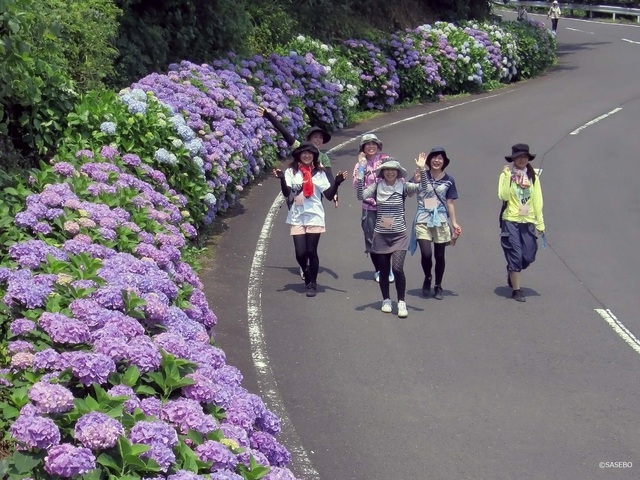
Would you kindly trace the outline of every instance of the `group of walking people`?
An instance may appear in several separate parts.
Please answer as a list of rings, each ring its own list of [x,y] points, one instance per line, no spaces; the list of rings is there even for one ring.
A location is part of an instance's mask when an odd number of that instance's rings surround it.
[[[420,153],[415,160],[416,172],[409,177],[405,168],[394,158],[383,153],[383,143],[373,134],[364,134],[360,140],[358,158],[351,175],[358,200],[362,201],[361,226],[364,237],[364,252],[369,256],[373,266],[373,278],[378,282],[382,298],[381,311],[387,313],[394,312],[390,292],[390,284],[395,283],[398,317],[405,318],[408,314],[405,297],[406,289],[404,263],[407,251],[413,254],[419,246],[424,277],[421,290],[423,296],[442,300],[446,247],[455,243],[462,231],[457,218],[455,204],[458,194],[454,178],[444,171],[451,162],[444,147],[435,147],[428,153]],[[322,197],[337,204],[338,187],[348,178],[348,171],[342,171],[332,174],[329,157],[318,148],[331,139],[330,133],[315,126],[305,135],[305,142],[297,142],[270,112],[260,108],[259,112],[277,128],[294,148],[290,166],[284,170],[274,168],[273,173],[280,180],[281,191],[288,205],[287,223],[294,243],[295,254],[308,297],[316,297],[319,265],[318,246],[321,234],[325,232],[325,214]],[[529,162],[535,158],[526,144],[516,144],[505,158],[508,162],[499,177],[498,196],[504,202],[500,215],[501,243],[507,262],[507,283],[512,289],[512,298],[517,301],[526,301],[520,285],[520,272],[534,262],[537,249],[537,238],[545,229],[542,211],[542,191],[535,171]],[[414,195],[417,199],[417,209],[410,229],[405,218],[405,200]]]

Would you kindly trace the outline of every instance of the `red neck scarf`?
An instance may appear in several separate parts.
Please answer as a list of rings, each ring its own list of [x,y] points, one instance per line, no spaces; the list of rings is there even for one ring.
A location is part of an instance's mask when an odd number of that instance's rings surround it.
[[[314,192],[314,184],[313,186],[311,171],[312,173],[312,165],[306,165],[302,164],[298,167],[303,176],[303,193],[306,198],[308,198],[312,196]]]

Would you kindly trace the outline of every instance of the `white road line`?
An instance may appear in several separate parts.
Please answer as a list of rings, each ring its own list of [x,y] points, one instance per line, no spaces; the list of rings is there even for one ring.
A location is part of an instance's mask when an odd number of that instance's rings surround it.
[[[279,416],[282,429],[282,435],[288,438],[286,444],[292,455],[295,464],[300,470],[306,480],[319,480],[319,473],[315,470],[287,413],[279,391],[267,352],[262,323],[261,294],[264,269],[264,263],[271,231],[275,217],[285,198],[280,193],[274,201],[268,213],[262,228],[256,247],[250,272],[247,297],[247,309],[250,341],[253,361],[258,374],[257,378],[260,390],[266,400],[267,406]]]
[[[285,199],[280,192],[274,200],[265,219],[255,250],[248,282],[247,305],[248,326],[252,357],[257,374],[257,379],[260,391],[266,399],[267,406],[280,417],[283,435],[288,438],[286,444],[292,455],[292,465],[298,465],[306,480],[319,480],[320,476],[313,466],[305,449],[288,415],[278,388],[268,355],[264,336],[263,319],[261,303],[263,271],[270,235],[276,216]],[[512,92],[508,91],[471,100],[417,115],[385,125],[369,132],[374,132],[409,121],[440,112],[500,96]],[[359,137],[354,137],[330,149],[328,153],[336,151],[351,143],[358,141]]]
[[[626,327],[609,309],[594,309],[611,327],[615,332],[639,354],[640,354],[640,342]]]
[[[622,109],[623,108],[619,107],[586,123],[580,127],[570,133],[570,135],[576,135],[582,130],[608,117],[622,110]]]
[[[594,32],[590,32],[577,29],[568,27],[566,27],[566,30],[569,30],[579,32],[590,34],[594,34]]]
[[[630,39],[622,38],[622,41],[625,41],[633,44],[637,44],[640,45],[640,42],[631,40]]]

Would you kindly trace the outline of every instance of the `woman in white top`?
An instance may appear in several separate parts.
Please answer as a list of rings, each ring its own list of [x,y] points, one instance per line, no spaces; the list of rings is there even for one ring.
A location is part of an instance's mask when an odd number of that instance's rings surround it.
[[[555,33],[557,29],[558,21],[561,15],[561,10],[560,8],[557,0],[554,0],[550,9],[548,13],[547,18],[551,18],[552,24],[552,31]]]
[[[289,208],[286,223],[290,225],[290,233],[293,237],[296,257],[297,262],[304,271],[304,277],[307,297],[315,297],[317,290],[317,278],[319,267],[319,260],[317,249],[321,234],[325,231],[325,213],[322,201],[322,195],[331,201],[337,193],[339,186],[347,176],[347,172],[338,172],[331,186],[324,170],[319,161],[320,152],[311,142],[304,142],[292,152],[293,160],[291,166],[284,171],[277,169],[273,169],[273,174],[281,180],[281,192],[287,200],[287,204]]]

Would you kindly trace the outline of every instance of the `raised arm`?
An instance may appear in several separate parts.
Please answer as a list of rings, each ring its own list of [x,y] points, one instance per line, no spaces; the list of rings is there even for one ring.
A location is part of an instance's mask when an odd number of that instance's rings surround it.
[[[499,176],[498,195],[499,199],[505,201],[509,201],[511,192],[511,173],[510,168],[507,164],[501,173],[500,178]]]
[[[293,146],[295,142],[295,138],[293,136],[282,124],[273,114],[263,107],[258,107],[258,114],[262,116],[268,120],[278,131],[283,137],[289,146]]]
[[[349,172],[346,171],[340,171],[335,177],[330,188],[326,189],[323,193],[325,197],[329,200],[334,200],[337,194],[339,186],[346,178]]]
[[[289,197],[291,193],[291,188],[286,182],[285,175],[283,171],[279,169],[273,169],[273,175],[280,180],[281,191],[283,196],[285,197],[285,199]]]

